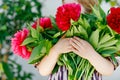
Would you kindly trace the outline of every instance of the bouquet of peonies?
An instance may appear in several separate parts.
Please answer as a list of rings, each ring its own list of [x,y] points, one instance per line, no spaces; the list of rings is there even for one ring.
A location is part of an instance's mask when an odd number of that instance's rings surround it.
[[[65,35],[65,37],[71,37],[76,36],[85,40],[89,42],[98,53],[102,56],[106,58],[110,57],[116,65],[117,63],[115,56],[120,56],[119,52],[120,48],[120,8],[111,8],[107,16],[106,15],[102,9],[98,6],[94,7],[93,9],[93,13],[89,14],[82,14],[81,12],[81,8],[80,4],[72,3],[68,3],[70,4],[65,4],[59,7],[58,7],[55,19],[52,17],[44,17],[37,20],[32,26],[30,25],[22,30],[17,32],[11,40],[12,49],[14,53],[22,57],[23,58],[28,59],[28,63],[31,64],[33,64],[40,61],[44,56],[49,54],[49,51],[53,45],[57,43],[57,42],[61,37]],[[56,69],[57,71],[58,66],[66,66],[68,70],[68,80],[80,80],[83,78],[86,80],[91,80],[92,75],[95,69],[94,68],[86,59],[84,59],[81,57],[72,52],[71,52],[67,54],[62,54],[59,59],[53,71],[54,73]]]

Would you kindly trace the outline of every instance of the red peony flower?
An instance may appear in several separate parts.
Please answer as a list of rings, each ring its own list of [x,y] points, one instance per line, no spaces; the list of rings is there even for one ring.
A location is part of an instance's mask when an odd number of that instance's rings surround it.
[[[52,28],[52,24],[50,18],[46,17],[42,18],[39,18],[39,25],[44,28]],[[37,25],[37,21],[33,23],[32,27],[36,29]]]
[[[110,9],[110,13],[107,17],[107,22],[108,24],[111,28],[112,29],[118,33],[120,34],[120,7],[116,8],[113,7]]]
[[[27,50],[27,47],[25,46],[21,46],[22,42],[25,40],[29,33],[28,29],[24,28],[24,29],[16,33],[15,32],[14,38],[11,39],[11,41],[12,51],[16,54],[22,57],[23,58],[28,59],[30,56],[31,52]]]
[[[63,31],[65,31],[69,29],[71,25],[70,23],[71,19],[75,21],[77,21],[79,19],[81,11],[81,7],[80,4],[72,3],[68,3],[70,4],[65,4],[59,7],[58,6],[56,17],[56,22],[60,30],[61,29]]]

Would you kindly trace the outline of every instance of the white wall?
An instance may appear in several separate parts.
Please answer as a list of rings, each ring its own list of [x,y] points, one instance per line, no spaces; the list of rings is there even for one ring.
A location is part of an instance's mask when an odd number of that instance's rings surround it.
[[[56,12],[57,7],[61,5],[62,4],[62,0],[40,0],[38,1],[42,2],[43,7],[42,10],[42,15],[45,16],[50,16],[50,15],[54,16]]]

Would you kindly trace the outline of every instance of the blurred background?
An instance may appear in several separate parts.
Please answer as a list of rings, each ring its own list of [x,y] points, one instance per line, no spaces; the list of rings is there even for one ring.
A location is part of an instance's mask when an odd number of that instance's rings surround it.
[[[26,23],[33,22],[37,17],[46,16],[50,16],[50,15],[54,16],[56,12],[56,8],[62,4],[61,0],[0,0],[0,80],[47,80],[48,77],[42,77],[38,72],[32,65],[28,64],[26,60],[24,60],[21,58],[15,55],[14,56],[11,50],[10,41],[10,40],[13,35],[16,31],[21,29],[26,26]],[[105,12],[107,13],[107,12],[111,6],[120,6],[120,0],[99,0],[100,3]],[[115,72],[114,72],[112,76],[105,77],[104,75],[103,80],[120,80],[119,73],[120,75],[120,68],[119,66]]]

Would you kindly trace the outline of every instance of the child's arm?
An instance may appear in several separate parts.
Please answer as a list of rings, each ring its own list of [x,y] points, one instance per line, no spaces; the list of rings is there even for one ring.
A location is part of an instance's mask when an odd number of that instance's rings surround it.
[[[58,43],[54,45],[51,49],[48,55],[44,57],[41,61],[37,66],[38,69],[40,74],[44,76],[46,76],[50,74],[51,74],[51,73],[55,66],[60,54],[70,52],[72,49],[71,50],[72,46],[70,44],[69,40],[71,39],[67,38],[63,38],[65,39],[61,39],[57,42]]]
[[[73,38],[72,38],[70,42],[74,47],[73,52],[74,52],[78,55],[88,60],[94,67],[97,71],[103,75],[111,75],[113,73],[114,69],[114,67],[112,63],[108,60],[104,58],[96,52],[93,48],[88,42],[83,40],[76,37],[75,37]]]

